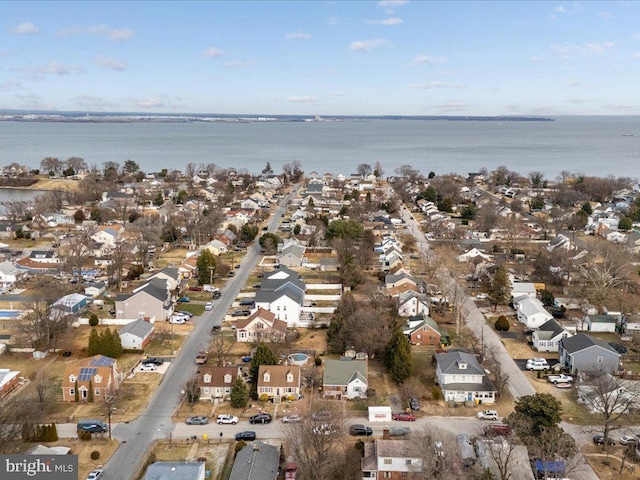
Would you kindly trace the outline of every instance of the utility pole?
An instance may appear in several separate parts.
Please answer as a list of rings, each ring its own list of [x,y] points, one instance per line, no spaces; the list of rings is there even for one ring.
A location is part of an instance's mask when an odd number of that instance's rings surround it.
[[[215,268],[210,266],[211,267],[208,267],[210,271],[210,284],[213,285],[213,280]]]

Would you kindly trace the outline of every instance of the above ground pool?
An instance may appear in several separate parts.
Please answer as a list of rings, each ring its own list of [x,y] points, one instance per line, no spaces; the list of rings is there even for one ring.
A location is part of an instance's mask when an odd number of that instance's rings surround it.
[[[306,365],[309,359],[309,356],[303,353],[296,353],[289,355],[287,358],[290,365]]]

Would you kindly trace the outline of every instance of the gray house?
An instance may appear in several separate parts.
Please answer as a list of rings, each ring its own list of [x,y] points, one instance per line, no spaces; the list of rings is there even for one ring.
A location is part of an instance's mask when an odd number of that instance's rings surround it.
[[[292,242],[284,246],[281,252],[277,257],[277,260],[280,265],[291,266],[301,266],[303,261],[305,250],[304,246],[299,245],[296,243]]]
[[[275,480],[278,476],[278,471],[280,455],[277,447],[259,441],[255,441],[248,444],[241,450],[237,453],[229,479],[232,480]]]
[[[143,480],[205,480],[205,467],[207,465],[203,462],[155,462],[147,467],[147,470]]]
[[[619,370],[620,354],[613,349],[609,344],[585,334],[578,334],[572,337],[562,339],[559,344],[558,348],[560,363],[563,367],[569,369],[573,374],[577,371],[582,372],[600,372],[612,374]]]
[[[169,318],[173,312],[173,305],[172,298],[168,290],[166,280],[154,279],[133,291],[131,295],[118,295],[115,302],[116,318],[123,319],[148,318],[157,321],[163,321]]]

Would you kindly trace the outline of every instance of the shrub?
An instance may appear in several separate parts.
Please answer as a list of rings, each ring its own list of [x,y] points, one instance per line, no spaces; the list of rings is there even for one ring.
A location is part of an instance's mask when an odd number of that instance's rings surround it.
[[[83,441],[90,441],[92,437],[92,436],[91,432],[89,432],[83,429],[79,429],[81,430],[78,430],[78,438]]]
[[[260,395],[259,398],[260,401],[267,402],[269,399],[269,395],[265,393],[264,393]]]
[[[315,357],[315,361],[314,359],[315,366],[320,366],[322,363],[322,359],[319,357]]]
[[[89,317],[89,325],[93,327],[97,326],[99,324],[99,320],[98,316],[94,313],[91,313]]]
[[[498,331],[508,331],[510,328],[510,323],[507,317],[503,315],[499,316],[495,323],[495,329]]]
[[[432,389],[431,395],[433,400],[438,400],[442,399],[442,392],[440,387],[436,386],[435,385]]]
[[[238,441],[235,447],[235,454],[237,455],[238,452],[244,448],[247,444],[244,440],[239,440],[241,441]]]
[[[90,457],[93,460],[98,460],[100,457],[100,452],[96,450],[95,450],[91,452]]]

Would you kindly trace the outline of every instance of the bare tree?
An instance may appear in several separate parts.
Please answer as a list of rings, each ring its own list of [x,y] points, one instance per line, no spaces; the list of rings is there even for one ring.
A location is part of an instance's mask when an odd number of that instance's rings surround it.
[[[28,338],[33,348],[42,349],[55,348],[58,337],[68,328],[69,322],[69,316],[65,314],[60,310],[52,308],[53,298],[49,295],[37,296],[38,299],[26,304],[24,309],[29,311],[23,318],[20,323],[20,329]],[[63,295],[54,295],[55,300]],[[61,293],[59,289],[53,290]]]
[[[498,356],[495,350],[491,349],[487,350],[483,348],[483,361],[489,371],[496,389],[497,395],[502,396],[505,392],[508,385],[510,376],[504,364]]]
[[[362,163],[357,166],[357,173],[363,178],[367,177],[372,172],[372,168],[370,164],[364,163]]]
[[[93,241],[91,237],[97,231],[97,227],[87,226],[68,239],[68,242],[61,251],[61,257],[66,260],[71,272],[77,272],[78,277],[82,275],[82,267],[86,260],[89,252],[90,252]]]
[[[137,259],[143,267],[146,265],[147,257],[147,252],[150,246],[159,244],[161,240],[160,234],[161,236],[162,227],[160,223],[156,218],[146,217],[139,217],[128,229],[131,240],[136,251]]]
[[[6,201],[0,203],[5,209],[5,215],[11,224],[14,225],[24,219],[25,219],[29,210],[32,206],[32,201]]]
[[[446,431],[430,426],[426,426],[421,430],[412,435],[411,440],[407,442],[408,455],[415,456],[420,459],[422,464],[418,471],[414,472],[414,477],[426,480],[461,480],[473,477],[472,472],[462,468],[462,461],[453,435]]]
[[[496,437],[489,437],[482,440],[479,444],[495,467],[494,471],[497,471],[499,480],[510,480],[512,473],[513,463],[515,459],[516,451],[515,436],[512,432],[507,435]]]
[[[83,170],[86,170],[87,166],[85,161],[83,158],[79,157],[71,157],[67,159],[65,163],[66,163],[67,167],[73,169],[73,170],[76,175],[79,171]]]
[[[40,167],[41,172],[45,174],[52,172],[56,175],[60,173],[63,167],[63,162],[57,158],[53,157],[46,157],[41,160]]]
[[[224,365],[228,360],[229,356],[234,344],[232,341],[227,342],[224,337],[221,333],[217,333],[213,338],[210,343],[209,348],[209,352],[211,356],[214,360],[215,365],[219,367]]]

